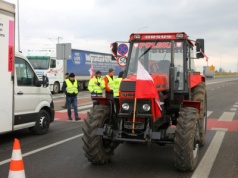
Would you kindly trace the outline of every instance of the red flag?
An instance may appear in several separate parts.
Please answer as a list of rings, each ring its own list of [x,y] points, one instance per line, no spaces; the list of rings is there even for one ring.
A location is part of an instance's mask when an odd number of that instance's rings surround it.
[[[159,101],[159,97],[153,80],[149,73],[146,70],[140,62],[138,62],[137,73],[136,83],[135,98],[154,98],[157,107],[156,108],[156,115],[157,117],[161,116]]]
[[[90,76],[92,79],[94,76],[94,69],[92,63],[89,70]]]

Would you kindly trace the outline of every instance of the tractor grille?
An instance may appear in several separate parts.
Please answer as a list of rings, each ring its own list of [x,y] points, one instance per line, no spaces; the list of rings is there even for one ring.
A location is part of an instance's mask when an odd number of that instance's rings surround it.
[[[122,81],[120,87],[120,91],[124,92],[125,91],[131,91],[131,92],[135,91],[136,82],[132,82]]]

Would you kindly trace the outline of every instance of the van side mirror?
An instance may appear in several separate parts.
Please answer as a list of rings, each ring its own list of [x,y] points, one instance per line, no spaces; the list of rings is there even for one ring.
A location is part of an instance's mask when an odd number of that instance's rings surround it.
[[[196,42],[196,57],[199,58],[203,58],[204,57],[203,53],[205,53],[204,49],[205,51],[204,46],[204,39],[197,39]],[[202,54],[201,52],[202,50]]]
[[[117,54],[117,50],[118,44],[119,43],[115,42],[111,44],[112,60],[116,60]]]
[[[44,88],[45,86],[45,88],[49,86],[49,81],[48,77],[43,75],[42,78],[42,80],[38,80],[38,78],[35,82],[35,86],[40,87],[41,87],[42,84]]]
[[[42,82],[43,86],[44,87],[48,87],[49,85],[49,81],[48,77],[43,75],[43,84]]]

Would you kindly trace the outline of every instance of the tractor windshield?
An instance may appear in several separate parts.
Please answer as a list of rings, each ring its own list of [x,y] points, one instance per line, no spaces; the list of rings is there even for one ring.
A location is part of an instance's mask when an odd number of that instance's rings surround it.
[[[163,73],[169,76],[169,66],[170,68],[171,58],[171,42],[169,41],[165,42],[164,40],[163,42],[159,41],[160,42],[137,42],[132,44],[131,46],[132,48],[130,58],[129,56],[130,60],[128,67],[128,71],[127,76],[138,73],[137,72],[137,66],[139,60],[141,63],[148,72],[148,73],[153,74]],[[183,56],[184,42],[180,41],[182,42],[175,42],[174,45],[174,55],[175,77],[176,75],[175,80],[179,78],[180,81],[183,81],[183,67],[184,69]],[[183,83],[180,84],[180,89],[183,89]]]

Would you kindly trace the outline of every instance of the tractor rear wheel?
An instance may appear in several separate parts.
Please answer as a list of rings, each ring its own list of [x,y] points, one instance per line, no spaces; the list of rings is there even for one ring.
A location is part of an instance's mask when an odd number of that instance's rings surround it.
[[[201,105],[200,106],[199,126],[200,126],[200,146],[203,146],[205,143],[206,134],[207,122],[207,100],[206,91],[206,87],[204,82],[201,83],[193,88],[192,91],[192,99],[195,101],[200,101]]]
[[[82,139],[83,139],[84,144],[83,148],[85,152],[85,155],[92,164],[104,164],[111,160],[111,157],[114,153],[114,148],[111,140],[110,140],[103,139],[103,137],[99,135],[97,135],[97,129],[99,128],[103,128],[105,123],[106,124],[110,124],[111,119],[110,118],[110,110],[109,106],[103,105],[95,105],[92,109],[88,114],[88,116],[85,120],[83,129],[84,135]]]
[[[179,116],[177,120],[177,124],[175,132],[175,143],[174,147],[175,159],[175,166],[178,170],[183,171],[192,171],[196,168],[198,161],[199,142],[200,138],[199,129],[199,116],[198,111],[196,108],[190,107],[180,108]]]

